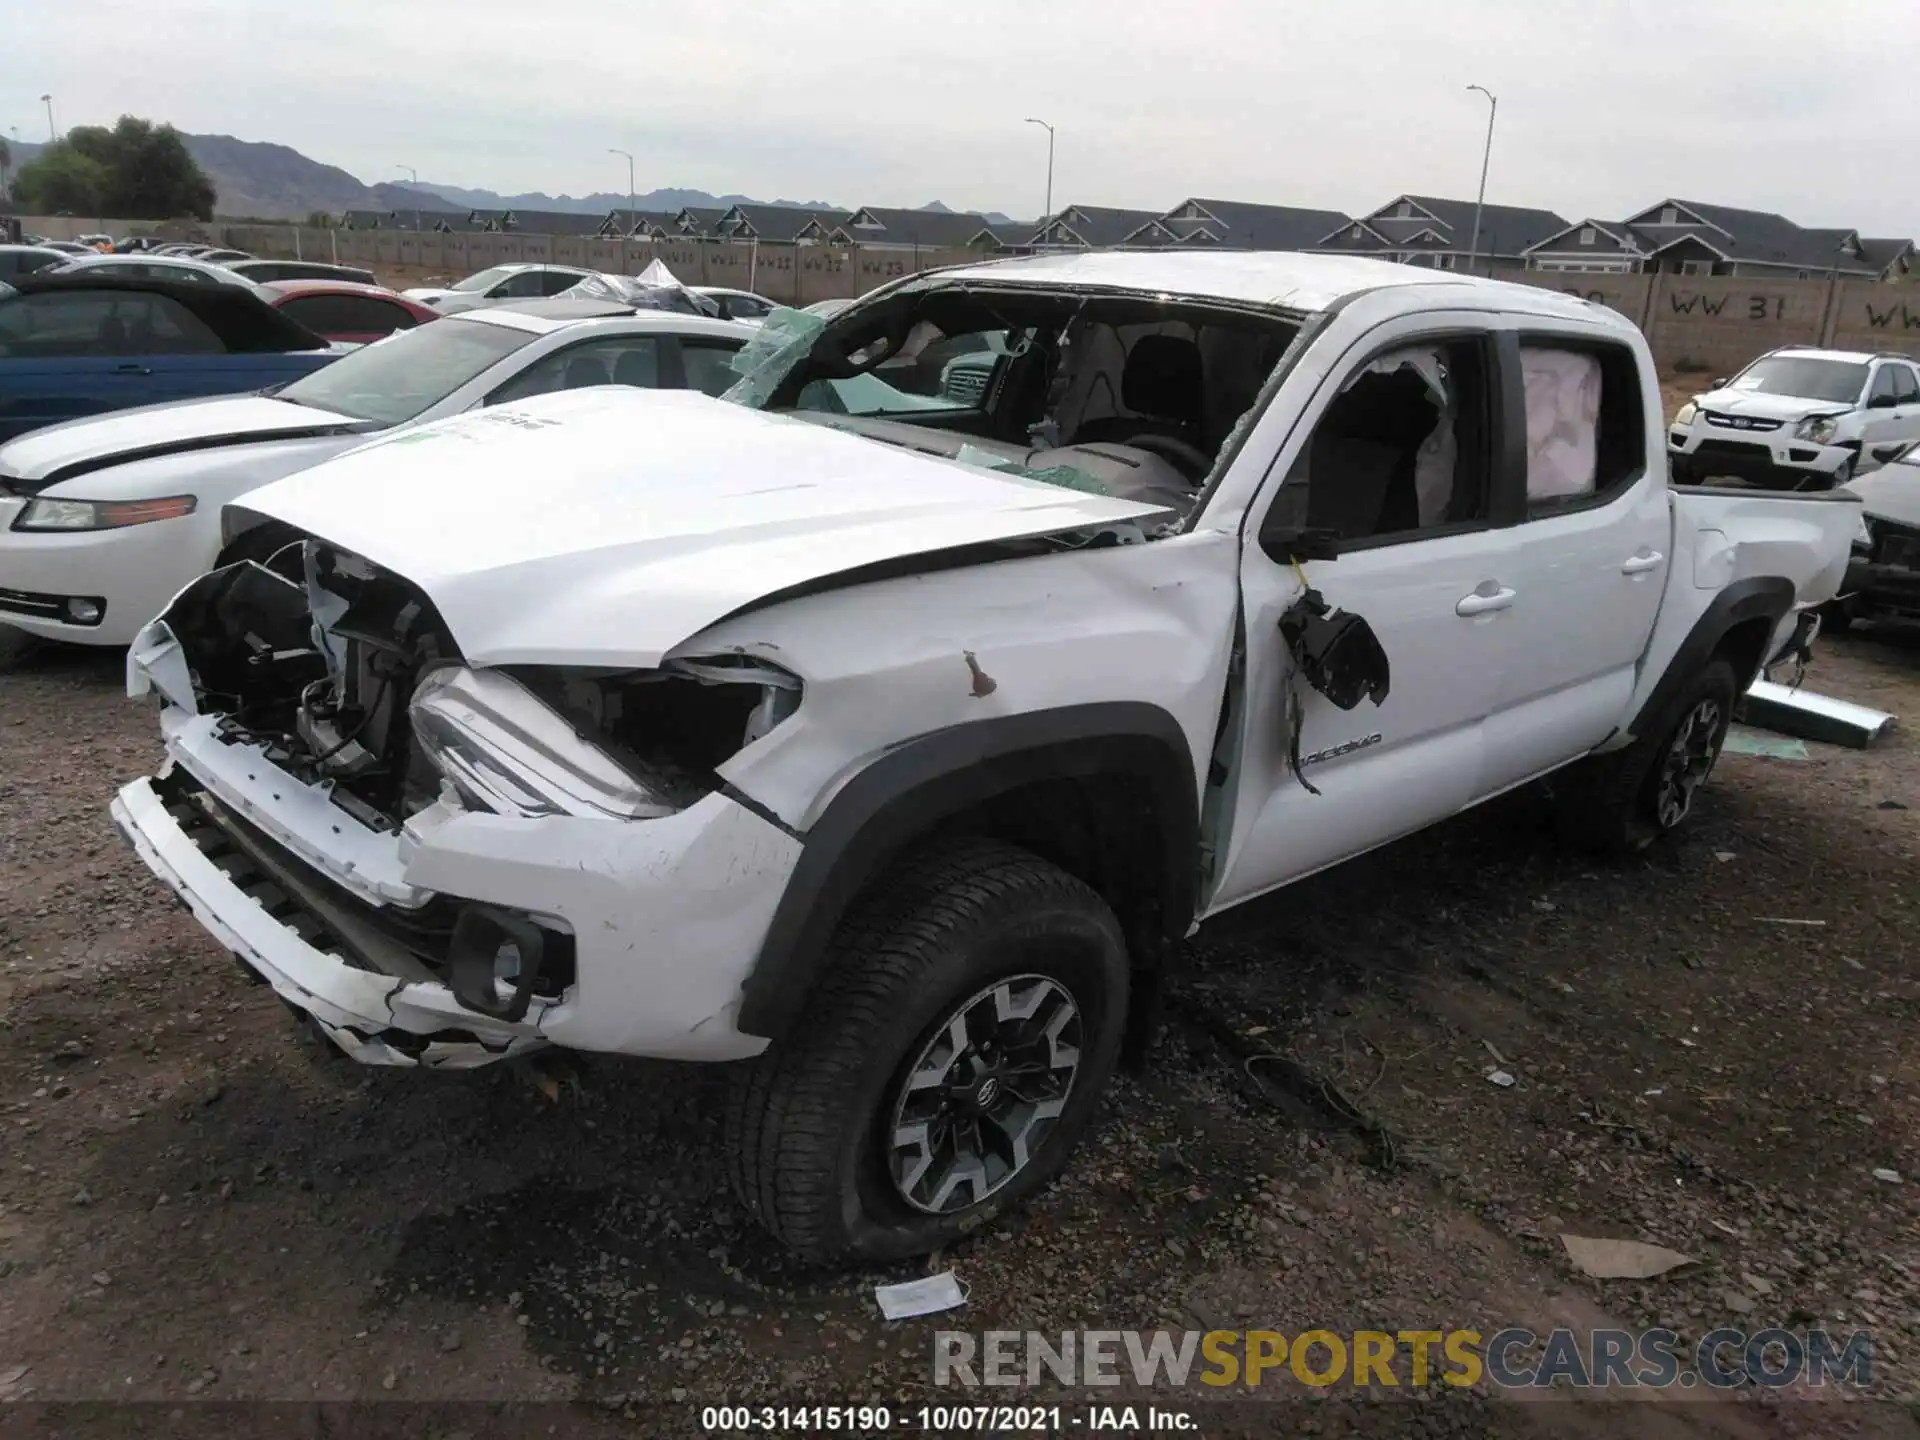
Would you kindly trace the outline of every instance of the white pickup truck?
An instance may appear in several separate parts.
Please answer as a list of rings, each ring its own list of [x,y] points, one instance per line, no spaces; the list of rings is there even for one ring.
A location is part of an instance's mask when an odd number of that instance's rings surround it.
[[[727,397],[589,389],[487,410],[374,443],[247,497],[245,506],[313,539],[194,581],[129,651],[130,689],[161,696],[167,767],[119,792],[112,814],[141,857],[248,969],[348,1054],[371,1063],[469,1067],[545,1047],[735,1063],[727,1139],[740,1198],[791,1248],[813,1259],[929,1251],[997,1214],[1060,1170],[1183,937],[1214,914],[1548,774],[1569,829],[1582,841],[1634,846],[1680,823],[1713,765],[1736,699],[1763,665],[1803,644],[1844,573],[1860,510],[1848,491],[1787,495],[1671,489],[1655,375],[1643,337],[1614,311],[1550,292],[1335,256],[1113,253],[980,264],[899,281],[827,321],[779,311],[741,357],[744,378]],[[808,411],[823,382],[859,376],[874,414]],[[948,372],[963,353],[988,371],[956,389]]]

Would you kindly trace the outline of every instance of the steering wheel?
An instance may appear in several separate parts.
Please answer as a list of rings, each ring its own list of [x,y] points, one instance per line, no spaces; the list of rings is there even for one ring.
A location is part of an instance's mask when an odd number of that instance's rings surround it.
[[[1127,446],[1143,450],[1167,460],[1190,482],[1198,483],[1212,467],[1212,458],[1193,445],[1176,437],[1155,433],[1144,433],[1121,442]]]

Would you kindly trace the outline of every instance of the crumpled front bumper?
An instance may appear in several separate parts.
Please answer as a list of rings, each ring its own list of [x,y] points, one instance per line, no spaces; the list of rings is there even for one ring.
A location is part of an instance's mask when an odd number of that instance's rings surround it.
[[[503,1026],[462,1010],[446,987],[417,984],[356,968],[316,949],[249,897],[186,836],[149,780],[141,779],[124,786],[110,805],[114,823],[145,864],[175,892],[201,925],[351,1057],[363,1063],[469,1069],[546,1045],[534,1022]],[[425,1044],[407,1043],[401,1036],[423,1036]]]
[[[717,793],[671,817],[639,822],[463,815],[439,825],[405,860],[405,877],[423,893],[520,909],[573,935],[575,979],[559,997],[536,997],[520,1021],[501,1021],[466,1008],[447,984],[380,973],[317,948],[243,889],[183,828],[152,779],[123,786],[111,806],[113,820],[137,853],[212,935],[353,1058],[366,1063],[469,1069],[546,1045],[665,1058],[725,1060],[757,1055],[767,1043],[736,1028],[738,997],[800,849],[798,841]],[[210,757],[183,748],[178,732],[169,737],[175,760],[199,781]],[[281,799],[291,800],[300,783],[282,773]],[[317,868],[305,879],[330,884]]]

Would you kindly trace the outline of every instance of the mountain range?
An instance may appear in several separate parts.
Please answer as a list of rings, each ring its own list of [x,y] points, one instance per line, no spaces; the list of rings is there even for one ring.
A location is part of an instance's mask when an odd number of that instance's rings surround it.
[[[549,211],[600,214],[629,205],[627,193],[600,192],[578,197],[531,192],[513,194],[426,181],[364,183],[346,170],[314,160],[288,146],[221,135],[182,134],[188,149],[217,188],[217,214],[230,218],[301,219],[319,210],[337,216],[347,210],[417,210],[465,214],[469,210]],[[672,212],[688,206],[722,208],[741,203],[798,208],[823,213],[841,213],[850,207],[826,201],[759,200],[740,194],[715,195],[700,189],[669,187],[636,194],[631,203],[641,211]],[[28,163],[44,146],[29,141],[12,141],[14,167]],[[990,223],[1011,223],[1003,213],[991,212],[983,217]],[[937,211],[949,209],[936,200],[920,208]]]

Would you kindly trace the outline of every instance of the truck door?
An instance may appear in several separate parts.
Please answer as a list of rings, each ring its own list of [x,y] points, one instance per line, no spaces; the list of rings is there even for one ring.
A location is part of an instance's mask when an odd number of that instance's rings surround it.
[[[1521,368],[1526,411],[1527,460],[1524,516],[1504,537],[1511,550],[1503,571],[1516,594],[1497,628],[1505,681],[1486,728],[1488,777],[1493,790],[1511,787],[1582,754],[1605,740],[1625,714],[1665,590],[1673,533],[1663,458],[1658,445],[1659,397],[1650,373],[1632,347],[1600,327],[1527,330],[1503,356]]]
[[[1315,385],[1247,517],[1242,562],[1245,681],[1227,855],[1208,908],[1221,908],[1407,833],[1463,808],[1483,793],[1484,723],[1501,688],[1503,650],[1494,624],[1513,596],[1494,519],[1499,467],[1518,470],[1510,399],[1500,395],[1493,316],[1428,313],[1390,321],[1370,333]],[[1300,617],[1303,586],[1317,593],[1327,607],[1364,618],[1386,659],[1387,689],[1346,707],[1307,682],[1300,647],[1281,626]]]

